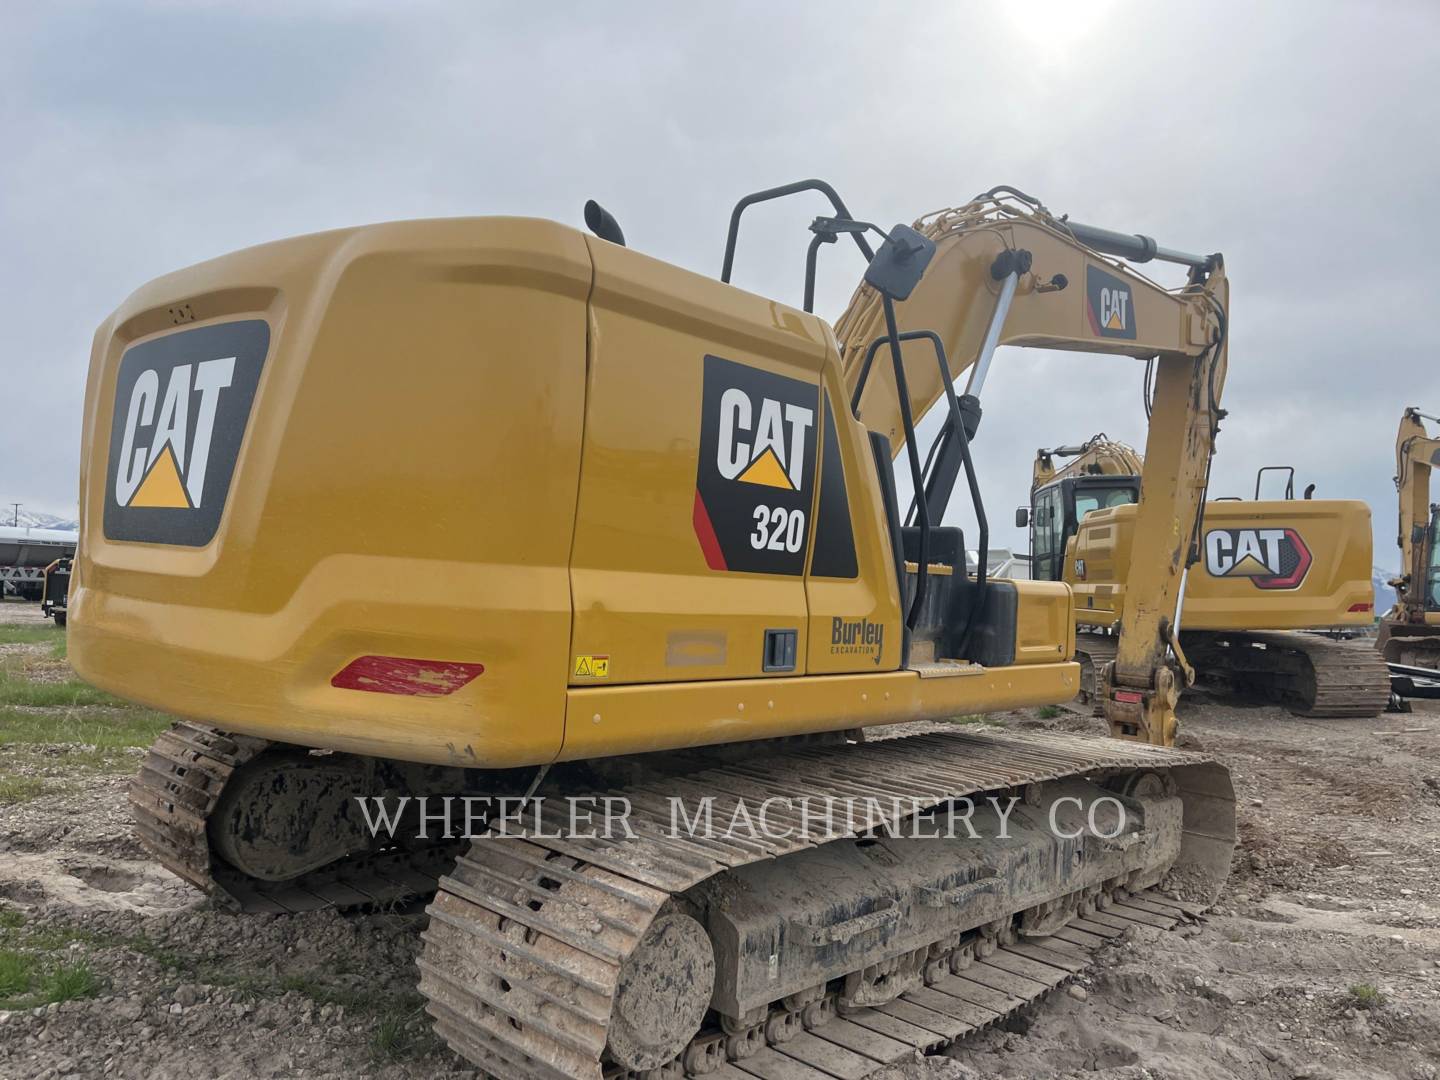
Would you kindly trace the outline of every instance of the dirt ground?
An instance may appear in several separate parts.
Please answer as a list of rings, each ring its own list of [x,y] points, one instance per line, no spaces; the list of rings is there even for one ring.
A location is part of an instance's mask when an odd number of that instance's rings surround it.
[[[1206,919],[1177,933],[1146,932],[1107,948],[1089,974],[997,1028],[952,1047],[947,1056],[894,1070],[896,1079],[1084,1077],[1100,1080],[1263,1078],[1440,1077],[1440,709],[1363,721],[1305,721],[1271,708],[1231,708],[1196,698],[1184,705],[1182,745],[1215,754],[1231,768],[1238,789],[1241,844],[1225,895]],[[414,987],[422,914],[235,917],[213,910],[199,893],[151,863],[131,835],[124,786],[162,718],[74,689],[57,634],[48,637],[34,605],[0,604],[0,1078],[129,1077],[322,1077],[429,1078],[477,1075],[431,1037]],[[1046,709],[986,718],[1002,726],[1098,730],[1098,720]]]

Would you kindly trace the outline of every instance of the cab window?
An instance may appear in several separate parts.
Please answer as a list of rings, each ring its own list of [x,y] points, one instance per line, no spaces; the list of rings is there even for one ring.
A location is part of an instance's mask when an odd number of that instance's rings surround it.
[[[1075,493],[1075,514],[1077,523],[1084,520],[1087,515],[1095,510],[1138,503],[1138,490],[1133,487],[1106,488],[1088,487]]]

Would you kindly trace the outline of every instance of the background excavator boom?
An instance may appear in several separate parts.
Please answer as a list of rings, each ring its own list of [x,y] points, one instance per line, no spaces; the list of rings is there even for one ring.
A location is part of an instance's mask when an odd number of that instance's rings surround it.
[[[1032,491],[1044,484],[1073,475],[1140,475],[1143,469],[1143,458],[1130,445],[1109,439],[1103,432],[1078,445],[1064,445],[1050,449],[1038,448],[1033,468]],[[1065,464],[1057,469],[1056,459],[1065,459]]]
[[[1437,697],[1436,687],[1427,685],[1424,694],[1417,689],[1418,669],[1440,669],[1440,558],[1440,548],[1435,541],[1440,530],[1440,511],[1431,502],[1431,473],[1440,462],[1440,439],[1429,436],[1424,421],[1437,419],[1409,406],[1402,415],[1396,440],[1396,485],[1398,497],[1397,543],[1401,553],[1401,575],[1389,582],[1396,591],[1396,604],[1381,621],[1376,643],[1396,679],[1391,680],[1402,696]]]

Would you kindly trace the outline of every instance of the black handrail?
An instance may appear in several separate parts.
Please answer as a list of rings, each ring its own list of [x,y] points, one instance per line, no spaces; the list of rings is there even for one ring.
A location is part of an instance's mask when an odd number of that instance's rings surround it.
[[[832,186],[826,182],[818,179],[807,179],[749,194],[738,201],[732,212],[728,231],[720,281],[730,284],[741,216],[749,206],[809,190],[817,191],[825,195],[840,218],[851,219],[852,215]],[[850,233],[867,261],[873,258],[874,251],[859,233]]]
[[[1284,496],[1286,500],[1292,500],[1294,496],[1294,483],[1295,471],[1293,466],[1283,465],[1266,465],[1257,470],[1254,499],[1259,501],[1263,475],[1268,471],[1280,471],[1288,474]]]
[[[971,607],[956,651],[963,655],[972,634],[977,612],[983,607],[988,582],[988,521],[970,453],[969,438],[950,374],[944,343],[933,330],[916,330],[898,334],[894,321],[893,302],[885,296],[887,335],[874,340],[867,349],[852,400],[852,414],[858,419],[859,402],[876,353],[882,344],[890,343],[915,496],[915,509],[921,531],[918,558],[916,595],[907,618],[907,627],[913,629],[926,597],[928,585],[928,538],[931,527],[928,500],[925,496],[924,471],[920,466],[913,421],[900,351],[900,341],[927,340],[932,344],[946,396],[950,423],[960,441],[961,455],[976,516],[979,536],[975,602]]]

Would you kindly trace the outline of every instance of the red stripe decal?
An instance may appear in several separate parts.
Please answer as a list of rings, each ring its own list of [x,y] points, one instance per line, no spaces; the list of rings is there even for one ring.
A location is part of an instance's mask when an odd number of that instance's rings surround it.
[[[1374,607],[1373,603],[1357,603],[1349,606],[1347,612],[1361,612],[1372,611]]]
[[[447,662],[373,655],[358,657],[332,677],[331,685],[338,688],[372,692],[416,696],[444,696],[459,690],[484,672],[484,666],[479,663]]]
[[[693,527],[708,566],[714,570],[726,571],[728,567],[706,508],[698,490],[695,495],[692,517]]]
[[[1286,528],[1285,532],[1297,554],[1298,562],[1293,571],[1284,577],[1277,576],[1251,579],[1259,589],[1296,589],[1303,581],[1312,562],[1312,555],[1308,547],[1294,528]]]

